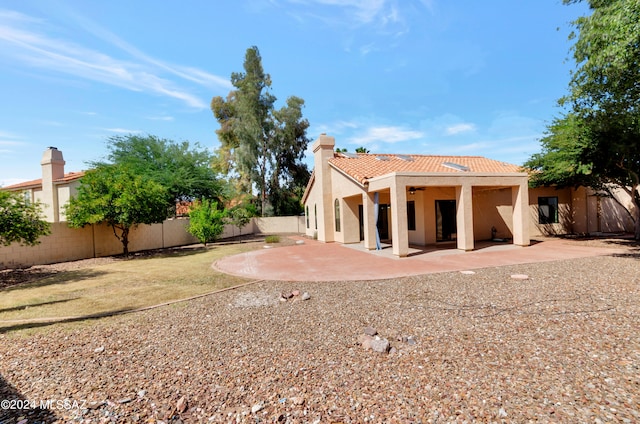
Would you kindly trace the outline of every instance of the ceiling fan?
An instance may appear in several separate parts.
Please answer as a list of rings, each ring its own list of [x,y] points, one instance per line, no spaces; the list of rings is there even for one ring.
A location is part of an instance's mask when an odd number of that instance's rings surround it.
[[[412,195],[416,193],[416,191],[422,191],[426,188],[422,187],[410,187],[408,188],[409,194],[411,194]]]

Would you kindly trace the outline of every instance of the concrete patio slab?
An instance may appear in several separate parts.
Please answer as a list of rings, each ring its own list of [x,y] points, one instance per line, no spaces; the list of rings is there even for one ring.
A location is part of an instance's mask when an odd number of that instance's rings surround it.
[[[254,279],[294,281],[378,280],[441,272],[469,270],[509,265],[564,260],[578,258],[619,254],[629,251],[623,248],[613,248],[584,246],[568,240],[554,240],[535,242],[530,246],[522,247],[509,244],[486,244],[479,243],[475,251],[466,252],[452,248],[427,248],[423,250],[412,247],[409,257],[401,258],[392,255],[390,247],[377,251],[368,251],[360,244],[344,245],[337,243],[324,243],[302,237],[294,236],[294,240],[303,240],[303,244],[257,250],[223,258],[213,264],[213,268],[229,274]]]

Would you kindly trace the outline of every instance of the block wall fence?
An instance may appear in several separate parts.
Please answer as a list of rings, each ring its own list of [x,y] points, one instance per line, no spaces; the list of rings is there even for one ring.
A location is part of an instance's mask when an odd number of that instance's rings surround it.
[[[33,246],[23,246],[16,243],[9,246],[0,246],[0,269],[25,267],[122,254],[122,244],[114,235],[111,227],[103,224],[87,226],[79,229],[69,228],[66,223],[51,223],[51,234],[40,239],[40,244]],[[186,231],[189,224],[188,218],[168,219],[161,224],[141,225],[132,230],[129,237],[129,252],[135,252],[154,249],[175,247],[200,243]],[[304,233],[304,216],[253,218],[251,222],[240,230],[236,226],[226,225],[221,239],[256,233],[265,234]]]

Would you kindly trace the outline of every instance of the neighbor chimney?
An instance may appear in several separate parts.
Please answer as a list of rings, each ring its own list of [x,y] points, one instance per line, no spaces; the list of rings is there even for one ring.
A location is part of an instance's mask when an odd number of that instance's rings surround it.
[[[64,168],[65,162],[63,158],[62,152],[55,147],[49,147],[44,152],[41,160],[42,174],[42,195],[43,211],[45,218],[48,222],[59,222],[59,211],[57,187],[54,184],[55,181],[64,177]]]

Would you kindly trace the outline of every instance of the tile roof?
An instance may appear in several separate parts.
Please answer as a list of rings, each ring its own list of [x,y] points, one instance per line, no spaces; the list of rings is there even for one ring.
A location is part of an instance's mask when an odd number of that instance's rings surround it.
[[[3,190],[14,190],[30,188],[38,187],[42,187],[42,179],[38,179],[36,180],[32,180],[0,188]],[[79,179],[85,175],[84,170],[79,172],[73,172],[67,173],[61,178],[54,180],[54,183],[61,183],[70,182]]]
[[[329,164],[362,184],[366,183],[370,179],[396,172],[406,172],[459,175],[467,173],[496,174],[518,173],[523,172],[519,166],[478,156],[448,156],[405,154],[400,155],[390,154],[357,154],[357,158],[352,154],[347,156],[337,153],[329,160]]]

